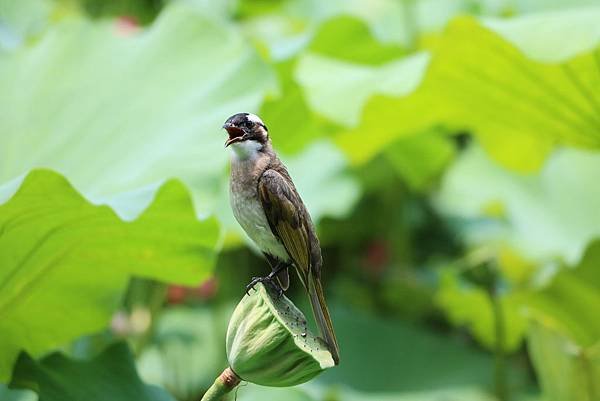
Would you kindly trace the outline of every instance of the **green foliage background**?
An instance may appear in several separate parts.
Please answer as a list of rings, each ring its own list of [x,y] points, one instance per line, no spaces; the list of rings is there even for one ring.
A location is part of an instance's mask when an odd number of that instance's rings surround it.
[[[224,338],[228,317],[250,278],[267,270],[235,222],[227,202],[227,156],[221,124],[230,115],[245,110],[262,116],[318,227],[324,253],[326,287],[342,352],[342,365],[297,388],[274,389],[250,385],[239,388],[237,399],[455,401],[600,401],[600,152],[600,2],[592,0],[354,0],[350,1],[182,0],[0,0],[0,400],[197,400],[225,366]],[[306,300],[297,282],[288,294],[301,307]]]

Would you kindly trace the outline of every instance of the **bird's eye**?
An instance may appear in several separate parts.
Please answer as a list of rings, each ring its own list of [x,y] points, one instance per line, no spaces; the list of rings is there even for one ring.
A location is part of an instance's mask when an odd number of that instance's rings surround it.
[[[253,127],[253,123],[250,121],[245,121],[243,124],[243,125],[245,128],[249,128],[249,129]]]

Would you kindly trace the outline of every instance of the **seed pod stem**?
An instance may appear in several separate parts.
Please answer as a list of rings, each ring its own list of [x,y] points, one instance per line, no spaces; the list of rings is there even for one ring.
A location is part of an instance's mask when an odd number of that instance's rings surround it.
[[[214,382],[204,395],[200,401],[218,401],[225,395],[234,389],[240,382],[240,379],[229,367],[224,370]]]

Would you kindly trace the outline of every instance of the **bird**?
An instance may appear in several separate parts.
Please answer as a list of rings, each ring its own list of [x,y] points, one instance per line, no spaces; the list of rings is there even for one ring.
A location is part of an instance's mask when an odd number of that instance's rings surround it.
[[[265,281],[275,285],[281,293],[289,287],[288,267],[293,266],[309,297],[311,306],[320,335],[327,345],[335,364],[339,364],[339,346],[325,298],[321,280],[323,262],[320,245],[312,219],[298,192],[286,167],[274,151],[267,127],[257,115],[249,113],[237,113],[228,118],[222,127],[229,133],[224,148],[230,148],[230,203],[234,216],[242,228],[264,255],[271,267],[271,273],[264,277],[254,277],[246,289],[252,288],[257,282]]]

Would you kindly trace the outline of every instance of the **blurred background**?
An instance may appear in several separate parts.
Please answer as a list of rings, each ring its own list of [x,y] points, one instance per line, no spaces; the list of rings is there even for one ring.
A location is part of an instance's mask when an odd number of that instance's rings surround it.
[[[121,400],[110,392],[127,387],[129,400],[198,400],[227,364],[223,342],[229,316],[253,276],[267,274],[267,265],[234,221],[228,202],[228,156],[222,124],[228,116],[243,110],[261,115],[317,226],[324,257],[324,282],[341,348],[341,365],[298,387],[278,389],[244,384],[234,393],[237,400],[498,401],[599,401],[600,397],[600,51],[600,2],[591,0],[212,0],[0,0],[0,384],[0,400]],[[297,279],[286,294],[309,316],[310,307]],[[130,349],[112,346],[122,339]]]

